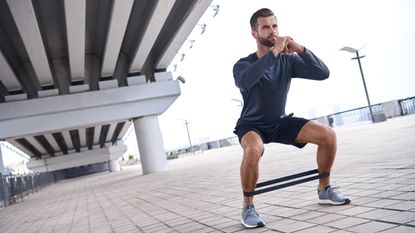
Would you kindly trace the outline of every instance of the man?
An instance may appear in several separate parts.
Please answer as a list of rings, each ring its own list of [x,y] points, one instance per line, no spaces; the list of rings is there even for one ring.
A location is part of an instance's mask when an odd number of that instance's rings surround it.
[[[329,71],[325,64],[309,50],[295,41],[290,37],[279,36],[277,20],[274,14],[270,9],[263,8],[253,14],[250,21],[252,31],[250,32],[257,42],[257,51],[244,58],[240,59],[234,66],[233,71],[236,86],[240,89],[244,102],[242,111],[234,132],[238,137],[244,153],[240,169],[241,182],[244,195],[244,204],[242,214],[242,224],[249,229],[266,225],[254,208],[252,193],[255,189],[259,173],[259,161],[264,152],[264,144],[274,142],[293,145],[301,149],[308,143],[318,144],[317,157],[317,165],[320,174],[329,174],[335,157],[336,149],[336,137],[334,131],[329,127],[304,119],[285,114],[285,107],[291,78],[301,78],[315,80],[323,80],[329,77]],[[329,177],[320,178],[318,190],[319,203],[337,205],[350,203],[350,199],[335,191],[330,184]]]

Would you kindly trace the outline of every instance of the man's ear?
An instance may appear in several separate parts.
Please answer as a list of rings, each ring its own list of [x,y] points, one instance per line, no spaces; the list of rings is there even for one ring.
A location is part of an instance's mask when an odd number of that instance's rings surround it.
[[[258,35],[256,31],[251,31],[251,35],[256,39],[258,39]]]

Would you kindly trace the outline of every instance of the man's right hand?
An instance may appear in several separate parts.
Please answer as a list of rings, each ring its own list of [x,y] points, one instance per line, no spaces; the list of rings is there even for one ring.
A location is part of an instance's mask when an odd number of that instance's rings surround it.
[[[270,49],[274,55],[275,56],[276,56],[280,53],[286,53],[288,52],[287,45],[288,41],[290,38],[291,37],[280,36],[282,37],[277,37],[275,42],[274,46],[270,48]]]
[[[302,54],[304,51],[304,46],[301,45],[295,42],[292,38],[288,36],[283,36],[285,37],[277,37],[276,41],[273,47],[272,47],[269,49],[273,52],[274,56],[276,56],[280,53],[290,53],[297,52],[298,54]]]

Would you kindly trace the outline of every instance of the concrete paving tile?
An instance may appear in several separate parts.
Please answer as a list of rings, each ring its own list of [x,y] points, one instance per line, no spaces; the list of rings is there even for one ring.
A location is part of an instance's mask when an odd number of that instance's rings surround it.
[[[352,216],[367,212],[374,210],[376,208],[360,206],[355,206],[351,205],[351,207],[343,210],[341,210],[335,213],[343,215]]]
[[[376,201],[364,204],[364,206],[380,208],[386,207],[403,202],[399,200],[385,199],[381,199]]]
[[[221,229],[221,231],[228,233],[239,232],[245,230],[245,227],[240,223],[235,225],[234,225],[224,228]]]
[[[415,190],[415,184],[409,184],[405,185],[400,186],[402,187],[396,188],[396,190],[407,192],[414,192]]]
[[[297,220],[303,221],[306,220],[319,217],[326,214],[326,213],[314,211],[308,211],[304,213],[299,215],[293,216],[291,216],[292,219]]]
[[[261,233],[270,232],[275,233],[275,231],[270,229],[266,227],[261,227],[263,228],[246,229],[244,229],[237,231],[234,232],[243,233]]]
[[[241,224],[240,220],[230,220],[232,221],[225,222],[218,224],[217,224],[210,226],[220,230],[225,229],[230,227],[239,225]]]
[[[201,212],[192,216],[191,217],[190,219],[196,221],[202,221],[206,219],[215,217],[216,215],[212,213],[206,212]]]
[[[415,212],[399,212],[392,215],[390,215],[380,218],[379,220],[395,223],[402,224],[412,222],[415,218]]]
[[[349,228],[346,230],[349,230],[353,232],[364,233],[371,233],[383,231],[389,229],[396,227],[396,225],[394,224],[385,223],[381,222],[372,221],[360,225]]]
[[[383,191],[375,194],[370,195],[373,197],[380,198],[388,198],[399,199],[394,197],[400,195],[405,194],[405,192],[404,191],[388,190],[387,191]]]
[[[282,220],[270,223],[267,224],[267,227],[271,229],[283,232],[293,232],[301,230],[310,228],[314,226],[315,226],[315,224],[299,221],[287,219],[282,219]]]
[[[352,196],[352,199],[353,205],[366,205],[366,204],[375,202],[381,200],[381,198],[367,197],[356,197]]]
[[[360,214],[356,215],[355,217],[370,219],[378,219],[382,218],[386,216],[398,214],[401,212],[393,210],[380,209],[376,209],[374,210]]]
[[[380,190],[361,190],[359,191],[352,192],[348,195],[351,195],[355,197],[376,197],[376,194],[383,192]]]
[[[123,232],[136,232],[140,231],[138,227],[134,225],[123,225],[125,226],[121,226],[113,227],[115,233],[116,232],[120,233]]]
[[[369,220],[353,217],[347,217],[345,218],[334,221],[330,222],[329,221],[326,225],[336,228],[340,229],[344,229],[348,230],[348,228],[361,224],[368,222],[369,222]]]
[[[403,226],[399,226],[394,228],[392,228],[381,232],[384,233],[411,233],[415,232],[415,228],[413,227]]]
[[[326,209],[332,207],[333,206],[320,205],[314,202],[315,203],[309,204],[311,205],[307,205],[301,208],[304,209],[311,211],[323,211],[327,212],[328,210],[329,212],[331,211]]]
[[[306,221],[309,222],[317,224],[324,224],[338,220],[345,218],[347,217],[343,215],[331,214],[326,214],[315,218],[309,219]]]
[[[197,232],[197,231],[202,229],[206,227],[207,226],[200,224],[196,223],[192,222],[194,223],[190,223],[179,225],[174,227],[174,231],[175,230],[179,232],[185,233],[190,232]]]
[[[261,214],[265,214],[280,217],[287,217],[295,215],[300,214],[307,212],[307,210],[305,210],[290,208],[279,206],[277,206],[269,205],[265,207],[260,209],[257,208],[257,211]]]
[[[171,219],[163,221],[163,223],[164,223],[172,227],[173,227],[185,224],[191,223],[195,222],[193,220],[181,217],[176,217],[175,219]]]
[[[415,200],[415,189],[409,192],[407,191],[402,191],[402,194],[391,197],[394,199],[405,200]],[[415,186],[413,187],[415,188]]]
[[[91,232],[95,232],[110,233],[114,231],[110,226],[102,225],[103,226],[93,227],[90,228]],[[60,231],[59,229],[58,231]]]
[[[210,225],[207,226],[215,228],[217,229],[221,229],[236,225],[240,224],[241,221],[238,219],[239,220],[232,219],[228,219],[228,221],[216,222],[215,222]]]
[[[311,200],[304,200],[300,201],[296,204],[292,204],[291,207],[294,208],[304,209],[304,207],[312,205],[315,205],[316,204],[316,200],[318,199],[315,199]]]
[[[205,219],[200,221],[201,223],[206,225],[209,226],[214,226],[222,224],[225,224],[231,221],[233,221],[233,219],[226,218],[219,216],[214,216],[216,217]]]
[[[270,223],[281,220],[283,218],[274,216],[263,214],[261,214],[261,216],[264,222],[265,220],[265,223]],[[238,222],[239,221],[241,220],[239,216]]]
[[[305,213],[309,211],[308,210],[300,209],[292,209],[292,210],[285,212],[280,215],[277,216],[279,217],[288,218],[292,218],[292,217],[300,215]]]
[[[141,230],[145,232],[150,233],[155,232],[153,233],[160,232],[168,232],[172,231],[172,229],[164,224],[163,223],[159,223],[157,224],[151,225],[141,228]]]
[[[336,229],[334,228],[329,227],[320,225],[316,225],[318,226],[315,226],[298,231],[295,232],[298,233],[321,233],[325,232],[326,233],[336,231]]]
[[[352,231],[340,230],[336,230],[331,232],[335,233],[349,233]]]
[[[89,228],[71,228],[69,232],[72,233],[81,233],[90,232]]]
[[[324,208],[321,208],[317,211],[328,213],[338,213],[338,212],[346,210],[352,208],[352,205],[338,205],[334,206],[328,205],[318,205]]]
[[[395,204],[386,206],[386,208],[390,209],[403,210],[411,210],[415,209],[415,201],[403,201],[399,202]]]

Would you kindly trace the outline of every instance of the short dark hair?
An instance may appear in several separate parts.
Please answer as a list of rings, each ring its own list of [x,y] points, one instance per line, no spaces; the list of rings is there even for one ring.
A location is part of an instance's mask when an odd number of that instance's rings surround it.
[[[266,8],[262,8],[258,10],[251,16],[250,23],[252,31],[255,31],[257,27],[257,19],[260,17],[265,17],[274,16],[276,18],[274,14],[270,9]]]

